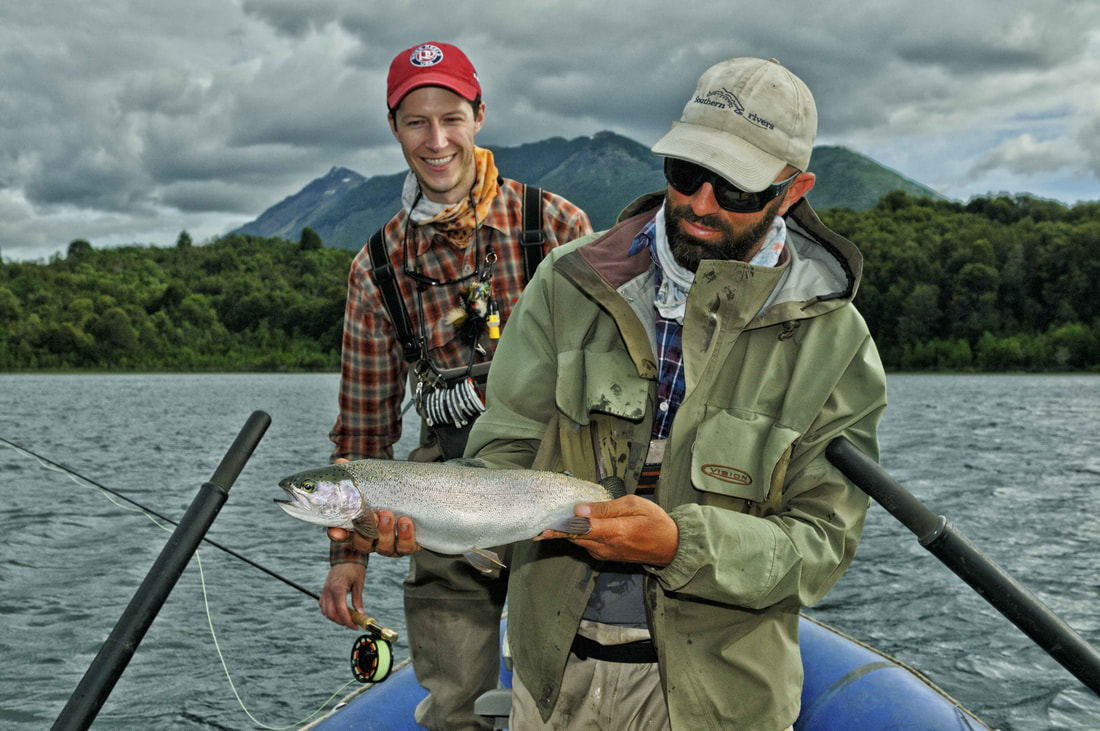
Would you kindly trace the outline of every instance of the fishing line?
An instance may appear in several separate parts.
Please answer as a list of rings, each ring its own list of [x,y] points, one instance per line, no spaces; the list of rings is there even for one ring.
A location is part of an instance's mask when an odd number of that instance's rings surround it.
[[[233,681],[215,632],[209,605],[204,573],[200,553],[196,551],[195,556],[199,570],[200,581],[202,588],[204,608],[214,645],[231,689],[241,708],[254,724],[270,731],[285,731],[299,727],[320,715],[327,704],[343,692],[351,685],[358,682],[354,679],[347,682],[321,703],[317,710],[291,725],[279,727],[270,726],[260,721],[248,710]]]
[[[157,526],[166,530],[155,518],[175,526],[177,522],[164,516],[132,499],[81,474],[0,436],[0,442],[12,449],[38,461],[43,468],[65,474],[78,485],[81,481],[108,494],[108,500],[120,508],[131,512],[143,512]],[[207,537],[203,537],[203,541],[257,569],[320,602],[320,596],[291,580],[286,578],[237,552]],[[114,496],[127,502],[136,507],[137,511],[115,502],[110,496]]]
[[[157,519],[173,525],[178,523],[99,483],[7,439],[0,436],[0,444],[36,461],[45,469],[64,474],[75,483],[84,487],[90,486],[101,490],[112,504],[131,512],[142,512],[154,525],[169,533],[169,528],[159,523]],[[247,708],[236,687],[217,638],[213,623],[200,553],[196,551],[194,555],[198,568],[205,612],[212,639],[224,672],[231,689],[241,708],[253,723],[269,731],[285,731],[296,728],[320,715],[327,704],[357,681],[353,679],[339,688],[320,705],[317,710],[291,725],[280,727],[269,726],[258,720]],[[319,601],[320,597],[294,582],[279,575],[269,569],[214,541],[204,537],[203,541],[256,568]],[[137,510],[118,503],[113,496],[132,504]]]

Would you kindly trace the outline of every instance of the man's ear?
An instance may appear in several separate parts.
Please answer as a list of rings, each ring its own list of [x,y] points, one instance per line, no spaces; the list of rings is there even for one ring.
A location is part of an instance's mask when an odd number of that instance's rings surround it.
[[[475,128],[474,133],[479,132],[483,125],[484,121],[485,109],[485,105],[483,101],[479,107],[478,111],[475,118]]]
[[[784,215],[796,202],[810,191],[814,186],[816,179],[815,173],[810,172],[805,172],[798,175],[785,191],[784,200],[777,212],[778,215]]]

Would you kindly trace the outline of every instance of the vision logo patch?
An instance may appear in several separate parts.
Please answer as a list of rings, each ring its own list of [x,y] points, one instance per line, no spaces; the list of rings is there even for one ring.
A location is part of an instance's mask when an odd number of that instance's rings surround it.
[[[712,464],[707,464],[700,467],[704,475],[729,483],[746,486],[752,484],[752,479],[749,474],[739,469],[727,466]]]

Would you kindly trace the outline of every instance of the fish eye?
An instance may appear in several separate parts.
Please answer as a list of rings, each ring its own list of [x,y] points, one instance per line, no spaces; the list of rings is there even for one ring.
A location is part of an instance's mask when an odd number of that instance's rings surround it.
[[[301,484],[302,490],[306,492],[313,492],[316,487],[316,483],[312,480],[304,480]]]

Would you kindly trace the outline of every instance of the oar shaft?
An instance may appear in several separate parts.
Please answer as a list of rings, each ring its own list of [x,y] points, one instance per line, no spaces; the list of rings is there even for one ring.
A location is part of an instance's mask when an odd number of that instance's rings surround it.
[[[888,473],[845,438],[841,437],[831,441],[826,450],[826,457],[858,487],[873,498],[920,538],[920,543],[1087,687],[1100,695],[1100,653],[1020,583],[971,543],[944,518],[933,513],[891,477]]]
[[[86,729],[91,725],[193,554],[227,498],[230,488],[270,424],[270,418],[265,412],[257,411],[252,414],[216,470],[210,482],[203,484],[195,498],[108,638],[103,645],[55,723],[53,729]]]

